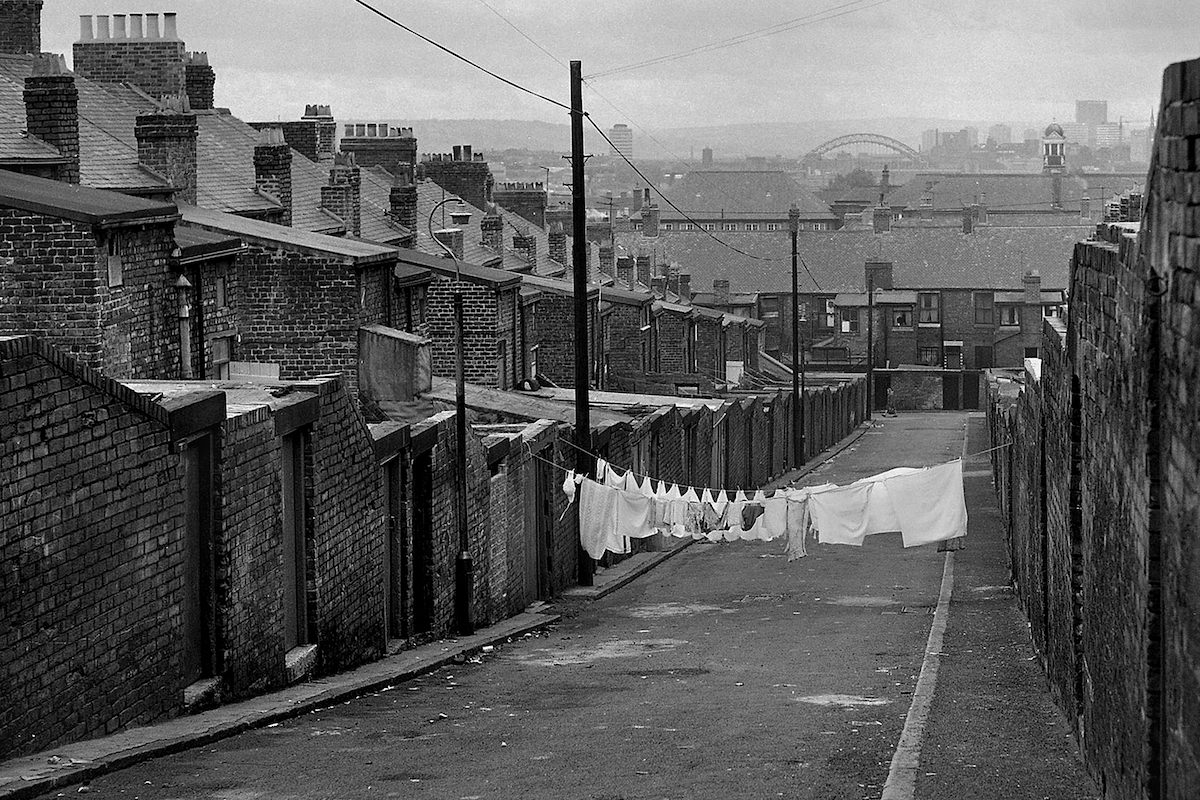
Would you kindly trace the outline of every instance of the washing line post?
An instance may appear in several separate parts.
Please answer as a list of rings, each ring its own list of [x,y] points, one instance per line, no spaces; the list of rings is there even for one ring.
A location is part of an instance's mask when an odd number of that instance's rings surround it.
[[[592,450],[590,421],[587,280],[587,254],[584,138],[583,133],[584,114],[583,110],[581,61],[570,61],[572,202],[572,235],[575,354],[574,372],[576,416],[575,428],[576,452],[576,472],[595,478],[595,460],[591,454]],[[581,586],[593,586],[595,564],[589,554],[580,546],[578,550],[578,578]]]
[[[800,384],[801,362],[799,336],[799,295],[798,272],[798,238],[800,211],[794,204],[789,210],[789,224],[791,248],[791,266],[792,292],[791,299],[792,411],[793,467],[801,467],[805,462],[802,411],[804,400]]]

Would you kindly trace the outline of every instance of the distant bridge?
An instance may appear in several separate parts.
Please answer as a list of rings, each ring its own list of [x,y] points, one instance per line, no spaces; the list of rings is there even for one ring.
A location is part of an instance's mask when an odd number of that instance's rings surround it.
[[[853,133],[835,138],[825,142],[806,154],[805,160],[817,159],[834,150],[852,144],[871,144],[891,150],[905,157],[915,161],[920,160],[920,154],[904,143],[892,138],[878,134],[866,133]]]

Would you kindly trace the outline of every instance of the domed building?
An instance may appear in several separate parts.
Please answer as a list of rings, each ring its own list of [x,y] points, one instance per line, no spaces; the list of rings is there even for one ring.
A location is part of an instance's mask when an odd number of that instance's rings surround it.
[[[1058,123],[1053,122],[1045,128],[1042,140],[1043,174],[1061,174],[1066,172],[1065,148],[1066,144],[1066,138],[1063,128]]]

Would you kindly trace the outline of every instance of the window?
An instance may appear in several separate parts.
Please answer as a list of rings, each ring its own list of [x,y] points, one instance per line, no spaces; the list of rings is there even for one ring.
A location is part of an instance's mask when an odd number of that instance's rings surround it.
[[[892,316],[893,328],[913,328],[913,310],[911,306],[898,306],[893,309]]]
[[[687,222],[680,224],[680,231],[691,231],[694,227],[693,223]]]
[[[1039,347],[1025,347],[1024,350],[1024,358],[1039,358]]]
[[[766,223],[766,230],[769,232],[777,231],[780,230],[781,226],[779,223]]]
[[[215,304],[217,308],[224,308],[227,306],[226,287],[226,280],[224,275],[219,275],[214,278],[214,290]]]
[[[919,303],[918,304],[919,312],[918,320],[920,324],[940,324],[940,295],[936,293],[920,293],[918,296]]]
[[[811,230],[818,231],[823,231],[828,229],[828,224],[823,222],[816,222],[811,224]]]
[[[833,328],[835,325],[836,314],[833,299],[826,299],[825,302],[824,327],[829,328]]]
[[[988,292],[978,292],[973,295],[974,313],[974,323],[977,325],[994,325],[994,297],[992,293]]]
[[[666,230],[673,230],[673,223],[664,223],[663,227],[665,231]]]
[[[211,340],[212,361],[211,378],[221,380],[230,379],[230,364],[233,352],[233,337],[221,337]]]
[[[722,231],[736,231],[736,223],[722,223]]]
[[[703,223],[702,226],[704,230],[708,231],[712,231],[716,230],[716,223]]]
[[[860,318],[859,310],[856,306],[851,308],[840,308],[841,322],[841,332],[854,334],[859,332]]]
[[[934,346],[932,347],[919,347],[919,364],[927,366],[941,366],[941,355],[939,347]]]
[[[1020,318],[1019,307],[1015,304],[1002,304],[997,307],[997,311],[999,316],[999,323],[1001,326],[1016,327],[1020,326]]]
[[[1046,318],[1050,318],[1058,316],[1061,316],[1061,307],[1056,305],[1047,305],[1043,307],[1043,314]]]
[[[123,269],[121,241],[116,233],[112,231],[107,238],[108,287],[118,287],[123,285]]]
[[[759,223],[746,223],[745,228],[746,231],[759,231]]]

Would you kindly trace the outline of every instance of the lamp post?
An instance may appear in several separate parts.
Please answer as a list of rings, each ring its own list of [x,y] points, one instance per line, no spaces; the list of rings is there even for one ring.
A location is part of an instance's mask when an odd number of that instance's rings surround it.
[[[455,274],[455,286],[453,294],[453,304],[455,339],[456,418],[457,435],[456,475],[458,506],[458,528],[460,549],[456,564],[456,613],[460,635],[470,635],[474,633],[471,609],[474,579],[473,560],[469,550],[467,511],[466,407],[465,403],[463,302],[459,259],[453,249],[435,235],[432,227],[434,216],[439,209],[450,203],[459,204],[458,198],[448,198],[439,202],[431,209],[427,225],[430,237],[441,247],[454,264]]]
[[[792,293],[791,311],[792,345],[792,422],[794,467],[805,464],[804,419],[803,413],[804,399],[802,391],[801,378],[802,372],[799,336],[799,309],[798,252],[799,208],[793,205],[789,210],[789,226],[791,243]]]

